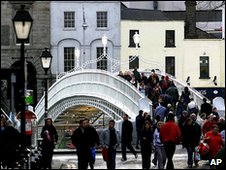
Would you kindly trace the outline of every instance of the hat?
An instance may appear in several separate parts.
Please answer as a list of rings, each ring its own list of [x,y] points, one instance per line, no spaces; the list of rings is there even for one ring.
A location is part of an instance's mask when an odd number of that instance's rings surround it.
[[[169,108],[172,106],[169,102],[167,105],[168,109]]]

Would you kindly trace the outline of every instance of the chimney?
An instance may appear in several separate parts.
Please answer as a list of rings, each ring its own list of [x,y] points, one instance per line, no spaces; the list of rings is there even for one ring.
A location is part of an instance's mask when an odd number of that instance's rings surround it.
[[[196,32],[196,5],[197,5],[196,1],[185,1],[186,10],[185,27],[185,38],[191,38],[189,39],[195,38],[197,37]]]

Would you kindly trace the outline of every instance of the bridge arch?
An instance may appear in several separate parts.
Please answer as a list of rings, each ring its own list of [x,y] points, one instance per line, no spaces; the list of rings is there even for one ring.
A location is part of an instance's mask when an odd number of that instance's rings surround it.
[[[131,119],[135,119],[139,111],[139,100],[143,97],[134,86],[127,81],[117,76],[112,73],[102,70],[90,70],[86,69],[68,73],[62,76],[49,88],[48,93],[48,112],[49,110],[48,116],[55,120],[65,109],[73,106],[82,104],[93,105],[117,120],[121,119],[122,113],[127,113]],[[43,120],[44,110],[44,95],[37,105],[35,109],[38,118],[38,122],[41,122]],[[151,101],[149,101],[150,105],[151,109]]]

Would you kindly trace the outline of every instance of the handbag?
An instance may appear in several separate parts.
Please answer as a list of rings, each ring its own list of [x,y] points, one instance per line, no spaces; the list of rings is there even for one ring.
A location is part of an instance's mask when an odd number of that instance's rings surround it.
[[[200,141],[199,145],[197,146],[198,152],[200,155],[202,160],[204,160],[208,159],[209,149],[209,145],[206,143],[202,141],[204,140]]]
[[[102,148],[102,149],[101,153],[102,151],[103,160],[107,162],[109,159],[108,152],[108,148]]]

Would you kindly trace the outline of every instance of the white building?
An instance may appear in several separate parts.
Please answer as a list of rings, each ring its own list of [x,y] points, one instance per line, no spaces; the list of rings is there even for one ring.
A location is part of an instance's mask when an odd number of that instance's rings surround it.
[[[50,1],[51,23],[51,52],[54,57],[53,58],[51,70],[53,74],[57,74],[68,71],[72,69],[76,66],[80,66],[85,65],[84,68],[97,68],[106,70],[110,70],[111,66],[111,63],[104,59],[96,63],[87,63],[87,61],[93,61],[97,59],[103,52],[103,47],[101,39],[104,34],[108,37],[107,46],[107,51],[108,55],[115,59],[119,60],[120,50],[120,37],[117,35],[120,35],[120,3],[117,1]],[[80,49],[80,55],[79,59],[75,58],[75,50],[76,48]]]
[[[122,46],[121,51],[121,61],[127,64],[121,66],[121,70],[124,71],[138,67],[140,71],[148,69],[157,69],[175,76],[180,81],[186,83],[187,79],[190,85],[209,97],[217,96],[218,95],[223,96],[225,85],[224,68],[225,70],[225,40],[208,34],[201,30],[195,28],[195,24],[193,24],[197,38],[190,38],[186,36],[185,21],[184,19],[175,18],[171,18],[172,16],[168,15],[163,11],[154,10],[132,9],[126,8],[122,11],[121,32],[121,42]],[[139,33],[140,37],[138,52],[138,60],[135,60],[129,64],[130,59],[137,54],[133,40],[133,36],[135,32]],[[206,93],[212,93],[209,95]]]
[[[201,13],[205,11],[210,9],[214,9],[216,13],[213,17],[213,13],[208,13],[208,11],[205,15],[209,18],[208,21],[204,19],[201,17],[197,16],[197,19],[196,26],[201,29],[209,32],[210,33],[222,33],[222,38],[225,38],[225,5],[221,6],[222,4],[223,1],[196,1],[197,3],[196,10],[199,11],[203,11],[199,13]],[[177,11],[180,12],[185,11],[186,7],[185,6],[185,1],[126,1],[122,3],[124,4],[129,8],[143,9],[152,10],[168,11],[169,12],[175,13],[175,15],[179,15],[178,17],[183,14],[176,13]],[[203,15],[198,13],[197,13],[197,15]],[[210,19],[214,17],[214,20]],[[220,6],[219,8],[216,7]]]

